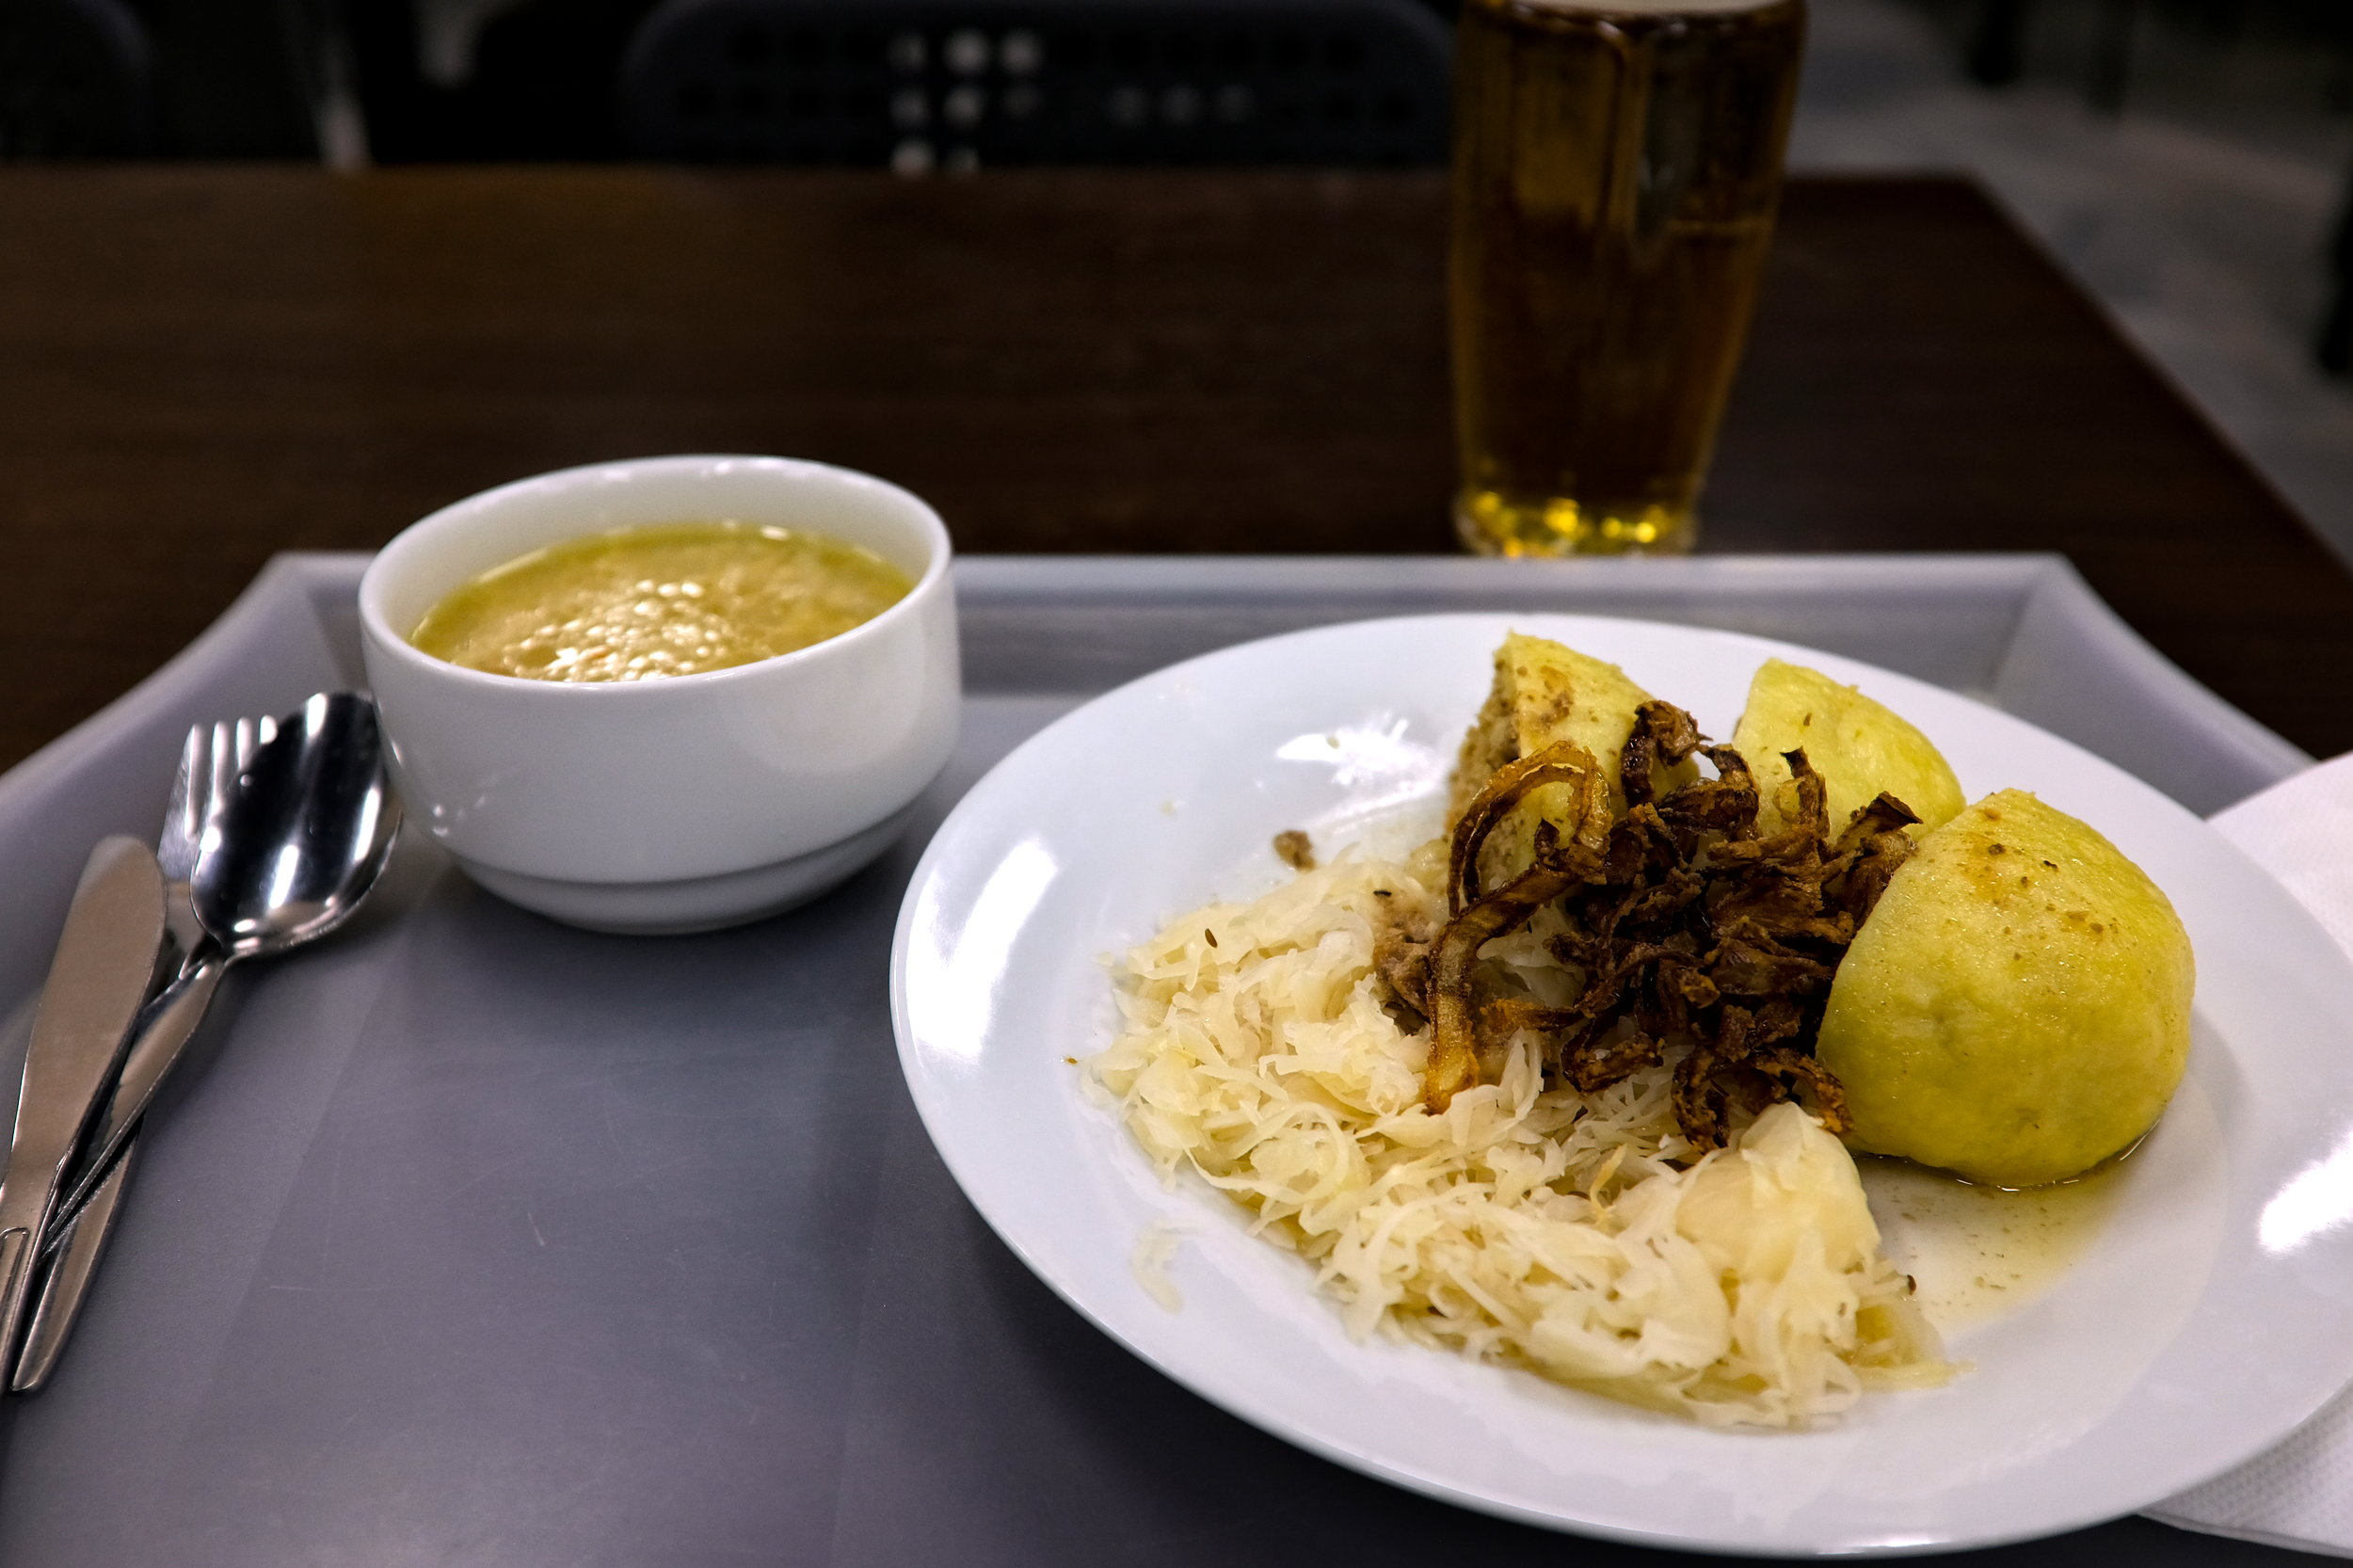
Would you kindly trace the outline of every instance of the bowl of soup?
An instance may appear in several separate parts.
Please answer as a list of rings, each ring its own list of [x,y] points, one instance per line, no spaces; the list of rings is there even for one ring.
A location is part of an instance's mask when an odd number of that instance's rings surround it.
[[[397,536],[368,568],[360,591],[363,655],[408,816],[490,891],[539,913],[591,929],[648,933],[707,930],[771,914],[826,891],[895,840],[954,744],[960,685],[949,534],[932,507],[896,485],[843,468],[777,457],[692,455],[595,465],[520,480],[442,508]]]

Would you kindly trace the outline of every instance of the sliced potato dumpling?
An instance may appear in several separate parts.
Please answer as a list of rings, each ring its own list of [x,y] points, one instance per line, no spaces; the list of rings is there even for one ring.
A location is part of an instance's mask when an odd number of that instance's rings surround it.
[[[1612,817],[1625,809],[1619,759],[1633,729],[1637,707],[1652,698],[1619,667],[1546,639],[1509,632],[1495,657],[1495,678],[1487,701],[1465,736],[1458,760],[1449,812],[1449,825],[1500,766],[1565,740],[1590,752],[1608,776]],[[1537,789],[1490,837],[1482,861],[1484,886],[1493,888],[1532,862],[1531,837],[1538,821],[1551,820],[1566,833],[1574,826],[1575,791],[1566,784]],[[1696,776],[1696,769],[1688,762],[1655,772],[1654,788],[1661,794]]]
[[[2153,1125],[2182,1078],[2189,1046],[2194,962],[2186,933],[2162,890],[2094,829],[2019,791],[2004,791],[1966,809],[1923,840],[1918,854],[1897,871],[1837,970],[1819,1033],[1817,1056],[1843,1083],[1854,1125],[1849,1142],[2003,1187],[2027,1187],[2071,1178],[2128,1147]]]
[[[1965,800],[1955,774],[1936,747],[1913,726],[1874,699],[1815,670],[1769,659],[1756,674],[1732,744],[1749,764],[1759,790],[1759,830],[1768,835],[1779,831],[1785,821],[1780,796],[1791,775],[1783,754],[1801,748],[1826,785],[1828,824],[1834,838],[1855,811],[1883,792],[1894,795],[1922,820],[1912,831],[1916,840],[1961,810]]]

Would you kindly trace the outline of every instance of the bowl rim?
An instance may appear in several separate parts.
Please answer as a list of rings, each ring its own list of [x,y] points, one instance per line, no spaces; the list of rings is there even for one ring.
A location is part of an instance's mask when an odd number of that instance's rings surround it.
[[[450,503],[409,523],[376,551],[361,576],[357,597],[364,641],[429,679],[454,680],[461,685],[520,697],[526,691],[549,694],[548,700],[665,700],[620,694],[706,690],[846,653],[915,616],[944,584],[952,568],[952,541],[936,509],[910,489],[869,472],[811,459],[753,454],[701,453],[598,461],[517,478]],[[391,626],[380,605],[384,567],[402,544],[424,530],[459,526],[472,513],[488,512],[521,492],[588,486],[600,477],[618,485],[658,475],[701,472],[724,465],[741,465],[879,489],[912,505],[917,527],[930,548],[930,559],[905,595],[866,621],[803,648],[723,668],[642,680],[551,681],[474,669],[425,652]],[[606,531],[591,529],[564,536],[560,543]]]

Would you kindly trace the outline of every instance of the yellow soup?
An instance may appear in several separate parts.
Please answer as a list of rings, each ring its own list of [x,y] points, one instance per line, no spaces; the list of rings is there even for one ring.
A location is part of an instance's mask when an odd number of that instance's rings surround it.
[[[913,586],[904,573],[871,552],[810,532],[719,520],[617,530],[552,545],[500,566],[455,590],[425,615],[409,638],[423,651],[466,667],[518,678],[555,681],[619,681],[721,670],[804,648],[864,623],[905,596]]]

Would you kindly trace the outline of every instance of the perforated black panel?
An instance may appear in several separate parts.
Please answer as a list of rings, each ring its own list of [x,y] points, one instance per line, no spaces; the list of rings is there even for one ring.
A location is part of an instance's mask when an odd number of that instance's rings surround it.
[[[622,72],[625,120],[632,152],[648,158],[897,167],[906,171],[1027,164],[1396,165],[1441,162],[1446,153],[1449,53],[1443,24],[1413,0],[1086,0],[940,3],[936,0],[672,0],[648,20],[632,44]]]

